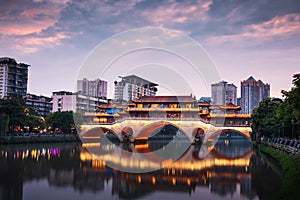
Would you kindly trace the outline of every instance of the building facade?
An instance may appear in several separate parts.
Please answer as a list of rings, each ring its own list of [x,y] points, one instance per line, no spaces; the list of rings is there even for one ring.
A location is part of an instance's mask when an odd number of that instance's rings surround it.
[[[64,91],[59,91],[57,92],[53,92],[52,95],[52,112],[61,111],[71,111],[76,112],[76,94],[75,96],[72,92]]]
[[[80,94],[81,93],[74,93],[66,91],[60,91],[56,92],[53,92],[52,98],[52,102],[53,106],[52,107],[52,112],[61,111],[69,111],[85,113],[86,112],[96,112],[98,108],[98,106],[102,104],[107,103],[107,101],[99,98]]]
[[[237,104],[237,87],[233,84],[229,84],[225,81],[220,81],[222,82],[216,83],[211,85],[212,103],[214,105],[222,105],[230,103]]]
[[[129,75],[131,76],[120,77],[122,81],[116,81],[114,82],[115,86],[115,89],[114,98],[126,101],[130,101],[136,99],[138,99],[143,96],[155,96],[157,91],[157,86],[159,85],[134,75]]]
[[[83,95],[87,96],[103,98],[107,98],[107,81],[102,80],[98,79],[93,80],[89,80],[85,78],[81,80],[77,80],[77,91],[81,93]]]
[[[22,96],[26,96],[27,92],[28,74],[28,68],[30,65],[22,63],[17,63],[15,59],[6,57],[2,57],[4,58],[0,58],[0,98],[8,97],[14,94],[20,95]]]
[[[265,85],[261,80],[256,81],[251,75],[247,80],[241,81],[241,99],[242,113],[247,114],[251,114],[254,108],[257,107],[262,100],[270,97],[270,85],[266,83]]]
[[[34,110],[39,116],[46,117],[52,110],[52,98],[40,95],[40,96],[32,94],[27,94],[25,98],[26,102],[26,105]]]

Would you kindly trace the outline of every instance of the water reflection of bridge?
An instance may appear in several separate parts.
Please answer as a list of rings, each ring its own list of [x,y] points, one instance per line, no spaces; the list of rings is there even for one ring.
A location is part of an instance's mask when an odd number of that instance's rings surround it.
[[[251,199],[255,199],[255,194],[253,193],[251,171],[253,158],[250,158],[253,154],[249,143],[240,145],[240,142],[234,144],[233,141],[220,140],[220,143],[216,143],[214,147],[210,147],[210,153],[205,157],[201,157],[201,147],[196,145],[191,146],[185,154],[177,161],[168,165],[162,169],[147,173],[127,173],[112,169],[106,165],[109,160],[100,160],[94,155],[88,152],[84,146],[80,147],[68,144],[54,147],[50,146],[47,149],[43,144],[42,146],[32,145],[22,149],[18,147],[10,150],[1,150],[0,159],[1,163],[0,168],[0,197],[6,197],[13,192],[20,195],[15,199],[22,199],[23,184],[26,181],[27,189],[33,180],[47,180],[51,188],[54,186],[60,191],[64,188],[73,187],[76,192],[80,191],[81,195],[93,193],[101,195],[101,192],[109,193],[113,196],[116,195],[121,198],[131,199],[148,195],[154,195],[158,192],[167,192],[171,193],[175,192],[178,198],[187,198],[186,194],[195,195],[201,195],[201,191],[206,190],[219,196],[236,194],[245,196]],[[109,153],[112,146],[94,147],[89,146],[96,151],[102,148],[101,153]],[[146,148],[133,144],[129,144],[130,148],[134,151],[138,152],[139,148]],[[232,156],[228,156],[227,150],[221,147],[227,147],[233,152],[239,152]],[[153,148],[150,143],[149,148]],[[69,192],[65,190],[66,194]],[[71,190],[72,194],[75,192]]]
[[[148,173],[134,173],[118,172],[119,176],[115,176],[113,180],[113,191],[117,193],[124,198],[135,198],[159,191],[174,191],[174,187],[177,193],[192,193],[198,187],[210,188],[211,192],[221,195],[231,194],[237,191],[246,196],[251,196],[251,176],[249,171],[250,161],[253,152],[249,143],[236,148],[242,150],[234,157],[228,157],[224,151],[212,148],[209,154],[203,159],[200,154],[201,148],[198,146],[191,146],[187,152],[178,160],[165,166],[164,168]],[[114,162],[115,166],[135,168],[149,166],[156,163],[141,163],[137,160],[129,160],[133,158],[120,157],[121,159],[115,156],[110,157],[103,155],[96,156],[87,152],[81,152],[80,157],[84,171],[93,171],[97,168],[100,173],[107,173],[107,169],[105,166],[107,163]],[[138,151],[138,145],[131,144],[133,151]],[[103,147],[106,151],[113,147]],[[108,170],[112,172],[115,170]]]
[[[219,148],[227,144],[220,144],[218,143],[214,146],[201,145],[201,146],[196,145],[188,148],[188,153],[182,152],[178,160],[174,160],[173,157],[166,157],[158,158],[156,154],[149,154],[154,149],[151,149],[152,144],[156,144],[157,142],[149,142],[145,144],[129,144],[127,147],[122,144],[122,148],[112,144],[100,145],[100,143],[91,143],[83,144],[83,147],[87,148],[89,152],[81,153],[81,159],[86,160],[97,160],[119,169],[125,169],[132,168],[134,170],[138,171],[142,170],[151,171],[162,168],[170,169],[193,170],[200,170],[218,166],[237,166],[244,167],[249,166],[252,149],[250,143],[245,143],[246,147],[240,148],[242,147],[233,148],[226,152],[229,148],[228,145],[224,148]],[[182,150],[179,142],[176,147],[178,151]],[[183,145],[184,151],[186,146]],[[230,150],[232,151],[230,155]]]

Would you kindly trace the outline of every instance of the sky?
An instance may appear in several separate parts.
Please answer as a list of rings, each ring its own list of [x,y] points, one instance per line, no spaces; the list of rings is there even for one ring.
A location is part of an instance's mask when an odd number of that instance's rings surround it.
[[[181,77],[187,81],[197,79],[190,70],[188,63],[182,62],[182,57],[173,54],[168,51],[160,51],[156,49],[144,49],[138,52],[132,50],[128,55],[115,53],[119,47],[128,45],[128,38],[121,37],[129,31],[149,27],[166,29],[179,34],[181,38],[188,38],[201,46],[204,51],[198,50],[199,54],[206,52],[208,57],[215,66],[221,80],[233,83],[238,87],[238,98],[240,94],[240,82],[251,76],[271,85],[271,96],[281,97],[281,90],[290,90],[292,86],[292,75],[299,72],[300,56],[300,0],[262,0],[258,1],[248,0],[199,0],[195,1],[183,0],[123,0],[117,1],[105,0],[0,0],[0,57],[13,57],[19,62],[30,64],[29,74],[28,93],[51,96],[52,92],[62,90],[75,91],[76,81],[88,64],[95,51],[102,48],[94,65],[101,65],[101,61],[111,52],[113,64],[108,65],[113,69],[106,76],[101,72],[102,66],[94,74],[109,82],[108,95],[113,98],[113,81],[118,80],[118,76],[126,75],[141,72],[142,77],[162,85],[159,91],[163,94],[170,89],[161,82],[165,76],[174,81],[167,84],[175,85]],[[217,80],[209,80],[187,83],[189,87],[202,89],[191,90],[198,98],[202,96],[210,96],[210,84]],[[134,39],[134,43],[152,44],[153,35],[146,38],[137,33],[139,38]],[[159,72],[165,68],[169,70],[164,73]],[[115,43],[106,44],[116,38]]]

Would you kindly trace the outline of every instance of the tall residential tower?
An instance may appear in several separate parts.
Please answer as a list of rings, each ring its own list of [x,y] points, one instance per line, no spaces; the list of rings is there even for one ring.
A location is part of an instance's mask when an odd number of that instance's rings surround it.
[[[120,77],[122,81],[117,82],[117,81],[114,82],[115,86],[115,99],[125,100],[126,101],[130,101],[134,99],[137,99],[143,96],[155,96],[157,91],[157,86],[159,85],[134,75],[132,75],[128,76]]]
[[[241,99],[242,113],[247,114],[251,114],[254,108],[257,107],[262,100],[270,97],[270,85],[266,83],[265,85],[261,80],[256,81],[251,75],[247,80],[245,80],[241,81]]]
[[[233,84],[229,84],[225,81],[221,81],[221,82],[213,84],[211,86],[212,104],[217,105],[224,105],[229,103],[230,102],[236,105],[237,103],[237,87]]]
[[[30,65],[22,63],[17,63],[15,59],[6,57],[2,57],[4,58],[0,58],[0,98],[8,97],[14,94],[18,94],[19,95],[24,96],[27,94],[28,72],[28,68]]]
[[[81,80],[77,80],[77,91],[78,91],[83,95],[89,96],[92,97],[96,97],[107,98],[107,81],[102,80],[98,79],[93,80],[89,80],[85,78]]]

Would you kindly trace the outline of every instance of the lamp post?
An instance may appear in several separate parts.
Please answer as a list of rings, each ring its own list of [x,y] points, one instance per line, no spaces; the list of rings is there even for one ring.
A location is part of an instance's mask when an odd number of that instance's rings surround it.
[[[292,139],[294,136],[294,123],[295,123],[294,119],[291,120],[292,128]]]
[[[283,136],[282,136],[284,139],[284,126],[285,126],[284,122],[282,122],[282,126],[283,130],[282,128],[283,132]]]

